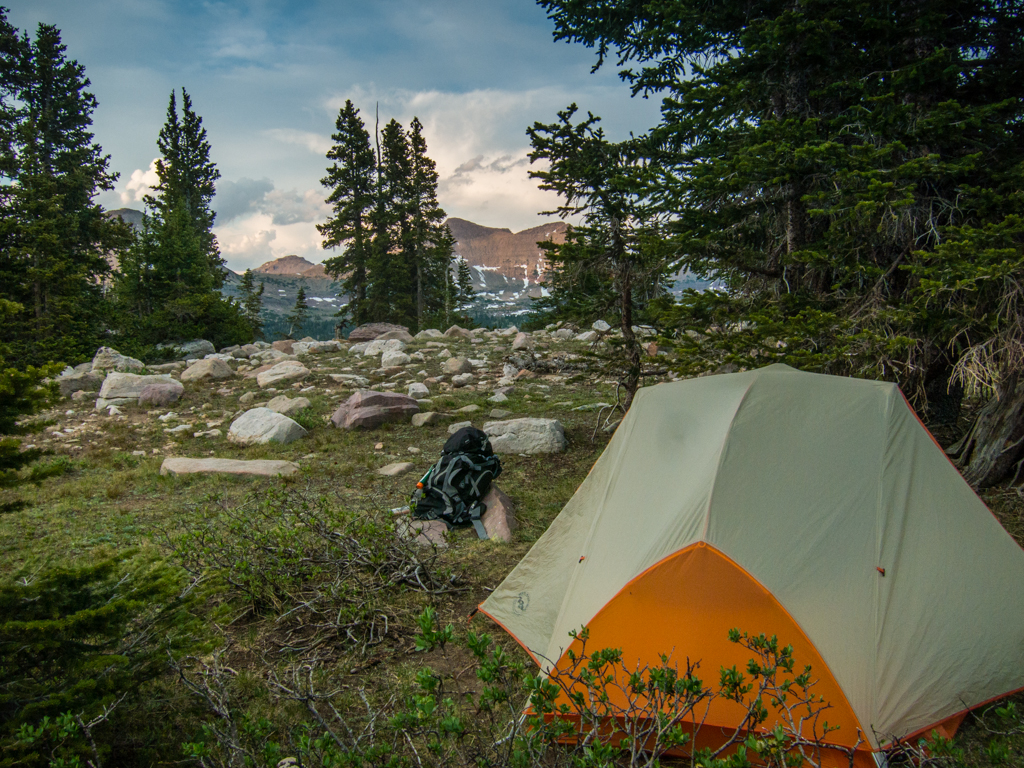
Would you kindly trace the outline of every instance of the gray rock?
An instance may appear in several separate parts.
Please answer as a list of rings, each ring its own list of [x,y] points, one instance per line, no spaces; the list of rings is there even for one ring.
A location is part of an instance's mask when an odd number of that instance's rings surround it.
[[[491,410],[489,414],[490,418],[498,420],[504,419],[511,415],[514,412],[510,411],[496,408]]]
[[[452,357],[445,360],[442,366],[443,372],[447,374],[464,374],[473,372],[473,367],[469,360],[461,357]]]
[[[239,403],[245,405],[253,402],[256,398],[256,394],[253,392],[247,392],[239,397]]]
[[[448,417],[442,414],[435,412],[422,412],[413,415],[411,422],[413,427],[421,427],[436,424],[445,421]]]
[[[377,338],[381,335],[390,331],[403,331],[408,334],[408,328],[398,325],[386,323],[372,323],[361,325],[349,333],[348,340],[351,342],[358,342],[371,341]]]
[[[412,342],[414,337],[407,331],[403,328],[396,330],[388,331],[377,337],[377,340],[398,340],[404,342]]]
[[[578,334],[575,338],[576,341],[587,343],[591,343],[595,341],[599,338],[598,333],[592,330],[590,331],[586,331]]]
[[[447,360],[452,358],[452,353],[446,348],[437,353],[437,359],[442,360]]]
[[[222,474],[264,476],[289,476],[300,470],[299,466],[293,462],[280,460],[237,460],[217,458],[183,458],[167,457],[161,465],[160,474],[174,476],[188,474]]]
[[[307,398],[301,397],[292,399],[285,395],[281,395],[272,399],[267,403],[266,407],[271,410],[289,417],[293,416],[305,408],[308,408],[311,404]]]
[[[135,371],[143,369],[145,366],[141,361],[121,354],[112,348],[106,347],[100,347],[93,359],[91,367],[92,371]]]
[[[405,347],[405,343],[397,339],[378,339],[369,342],[363,352],[363,356],[374,356],[381,355],[388,352],[401,352]]]
[[[608,323],[603,320],[597,320],[591,326],[593,330],[599,333],[605,333],[609,331],[611,327]]]
[[[390,477],[396,477],[404,475],[414,470],[416,466],[410,462],[395,462],[382,467],[377,470],[377,474]]]
[[[315,354],[329,352],[339,352],[343,349],[341,343],[335,340],[321,341],[304,341],[292,343],[292,354],[298,355],[307,354]]]
[[[268,408],[254,408],[246,412],[233,421],[228,432],[228,441],[245,445],[252,444],[263,444],[271,442],[286,444],[305,436],[307,431],[291,419]]]
[[[99,398],[109,401],[123,399],[137,400],[146,386],[153,384],[174,381],[167,375],[143,375],[121,372],[110,372],[104,379],[99,392]]]
[[[508,398],[504,393],[499,392],[488,398],[489,402],[497,404],[507,402]]]
[[[351,345],[348,349],[348,353],[351,355],[356,355],[361,356],[369,345],[370,342],[364,342]]]
[[[450,338],[467,339],[471,338],[471,332],[456,325],[454,325],[445,331],[443,335]]]
[[[89,392],[98,392],[102,385],[104,379],[102,375],[90,371],[81,372],[76,371],[66,376],[62,376],[57,380],[60,393],[65,397],[69,397],[75,393],[80,391]]]
[[[423,520],[410,517],[407,513],[395,519],[395,525],[396,535],[401,539],[409,541],[419,546],[435,548],[439,550],[446,549],[448,545],[447,541],[448,527],[443,521],[434,519]]]
[[[443,336],[442,332],[436,329],[426,329],[417,333],[414,338],[417,339],[437,338]]]
[[[431,393],[426,385],[417,382],[408,385],[407,392],[408,396],[418,400],[422,398],[429,397]]]
[[[567,448],[567,443],[562,425],[556,419],[534,418],[522,418],[506,421],[498,421],[485,423],[482,430],[488,434],[493,450],[497,453],[530,454],[563,452]]]
[[[194,382],[225,379],[235,376],[234,372],[224,360],[216,358],[207,358],[198,361],[182,372],[180,378],[182,382]]]
[[[601,402],[597,403],[593,403],[581,405],[572,409],[575,411],[594,411],[613,406],[612,404]]]
[[[560,341],[565,341],[570,339],[574,337],[574,332],[567,328],[563,328],[557,330],[551,334],[552,339]]]
[[[310,374],[309,369],[297,361],[284,361],[274,366],[270,369],[257,375],[256,380],[260,388],[265,388],[281,382],[295,380],[301,380]]]
[[[395,350],[387,350],[382,354],[381,367],[386,368],[406,365],[412,362],[411,357],[403,352]]]
[[[181,344],[174,345],[174,347],[179,354],[184,357],[203,357],[208,354],[216,353],[216,349],[212,343],[208,341],[199,339],[201,340],[195,340]]]
[[[476,404],[471,404],[460,408],[455,411],[455,413],[464,414],[469,414],[474,413],[480,410],[480,406]]]
[[[348,429],[359,428],[374,428],[384,423],[405,421],[419,411],[419,406],[415,399],[398,393],[363,390],[355,393],[338,408],[330,419],[335,427]]]
[[[148,384],[141,391],[138,400],[139,405],[166,406],[177,401],[183,393],[184,387],[180,382],[172,380]]]
[[[452,376],[452,383],[454,387],[462,387],[470,385],[474,383],[475,379],[474,375],[470,373],[463,373]]]
[[[472,421],[463,421],[461,422],[457,422],[452,424],[448,426],[447,433],[451,435],[455,434],[458,430],[463,428],[472,426]]]
[[[512,349],[516,350],[525,349],[529,349],[533,347],[533,341],[530,336],[530,335],[524,332],[518,332],[512,343]]]

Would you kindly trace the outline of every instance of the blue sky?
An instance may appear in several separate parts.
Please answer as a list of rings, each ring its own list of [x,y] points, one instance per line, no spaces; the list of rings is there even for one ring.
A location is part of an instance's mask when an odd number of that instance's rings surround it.
[[[18,28],[32,32],[40,21],[60,27],[70,56],[85,66],[99,104],[93,120],[96,137],[121,175],[116,190],[100,196],[105,207],[141,207],[171,89],[185,86],[208,131],[213,157],[222,175],[214,207],[219,211],[216,229],[223,256],[236,271],[294,252],[316,263],[326,257],[314,225],[329,214],[320,182],[337,110],[351,97],[371,129],[377,104],[382,124],[394,116],[406,126],[415,114],[424,123],[429,153],[439,165],[439,200],[449,215],[516,231],[544,222],[536,213],[558,203],[528,178],[526,127],[536,120],[553,123],[557,111],[573,101],[601,116],[612,139],[642,131],[657,121],[657,103],[632,98],[612,69],[590,74],[595,54],[582,46],[552,42],[553,24],[532,0],[343,0],[311,2],[201,2],[189,0],[0,0],[10,6],[9,18]]]

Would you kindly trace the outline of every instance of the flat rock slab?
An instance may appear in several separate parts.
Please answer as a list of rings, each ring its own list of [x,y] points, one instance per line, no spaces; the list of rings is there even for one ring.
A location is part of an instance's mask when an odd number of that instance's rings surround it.
[[[262,389],[281,382],[295,380],[301,380],[311,373],[302,363],[292,360],[278,363],[268,370],[258,374],[256,377],[257,383]]]
[[[152,384],[165,383],[173,380],[167,374],[157,375],[143,375],[121,372],[110,372],[105,378],[99,392],[99,398],[104,400],[127,399],[137,400],[146,386]]]
[[[449,417],[440,413],[429,411],[420,413],[413,414],[411,422],[414,427],[421,427],[440,423],[447,420]]]
[[[363,390],[355,393],[339,407],[330,418],[335,427],[347,429],[359,428],[370,429],[385,423],[405,421],[415,414],[419,412],[419,405],[415,399],[398,393]]]
[[[245,412],[231,424],[228,434],[228,441],[241,444],[263,444],[271,442],[286,444],[305,436],[308,432],[297,423],[288,417],[264,407],[258,407]]]
[[[395,518],[396,535],[401,539],[408,540],[417,545],[445,550],[448,546],[448,527],[442,520],[423,520],[412,518],[406,509],[405,513]]]
[[[184,388],[180,382],[172,380],[163,382],[151,383],[144,387],[140,393],[138,401],[140,405],[165,406],[176,402],[182,395]]]
[[[416,466],[410,462],[394,462],[377,469],[377,474],[389,477],[396,477],[404,475],[414,470]]]
[[[61,395],[65,397],[69,397],[76,392],[80,391],[91,392],[97,391],[101,388],[104,378],[101,374],[95,373],[91,371],[76,371],[66,376],[62,376],[57,380]]]
[[[359,326],[350,332],[348,339],[351,342],[360,342],[371,341],[386,333],[393,331],[402,331],[408,335],[408,328],[398,325],[386,323],[371,323]]]
[[[266,407],[271,410],[289,417],[293,416],[303,409],[308,408],[311,404],[310,400],[304,397],[290,398],[285,395],[281,395],[272,399],[267,403]]]
[[[239,460],[212,458],[176,458],[170,457],[165,459],[160,468],[160,475],[207,474],[223,474],[265,476],[289,476],[300,470],[299,466],[293,462],[281,460]]]
[[[180,378],[182,382],[187,382],[225,379],[235,376],[234,372],[224,360],[216,358],[206,358],[198,361],[181,373]]]
[[[483,430],[488,436],[495,453],[531,454],[563,452],[567,446],[563,426],[556,419],[532,418],[521,418],[505,421],[488,422],[484,424]]]

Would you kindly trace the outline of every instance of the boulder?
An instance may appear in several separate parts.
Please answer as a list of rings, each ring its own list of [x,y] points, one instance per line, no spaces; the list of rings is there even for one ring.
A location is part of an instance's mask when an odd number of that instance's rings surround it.
[[[436,424],[442,422],[449,417],[436,412],[421,412],[413,415],[411,423],[415,427],[421,427]]]
[[[515,337],[512,343],[512,347],[514,350],[529,349],[533,347],[533,342],[529,334],[520,331]]]
[[[250,391],[243,394],[239,397],[239,404],[248,404],[253,402],[256,398],[256,394]]]
[[[284,381],[299,380],[304,378],[310,374],[309,369],[297,361],[284,361],[275,365],[271,368],[258,374],[256,377],[257,383],[262,389]]]
[[[110,372],[104,379],[99,392],[99,398],[107,401],[116,400],[137,400],[145,387],[151,384],[173,381],[168,375],[142,375],[120,372]]]
[[[419,399],[429,397],[431,393],[427,386],[419,382],[415,382],[408,385],[407,391],[407,395],[415,399]]]
[[[591,328],[595,331],[600,334],[606,333],[611,330],[611,326],[603,320],[597,320],[592,324]]]
[[[275,350],[289,355],[293,354],[294,346],[295,342],[291,340],[278,340],[271,343],[271,348]]]
[[[362,390],[355,393],[339,407],[330,418],[335,427],[348,429],[359,428],[369,429],[391,422],[406,421],[411,416],[419,412],[419,406],[415,399],[397,393]]]
[[[472,426],[472,421],[463,421],[461,422],[457,422],[452,424],[448,427],[447,432],[450,436],[454,434],[463,428]]]
[[[183,357],[203,357],[208,354],[216,353],[217,350],[211,342],[200,339],[184,343],[174,345],[175,350]]]
[[[298,355],[307,354],[312,354],[328,352],[339,352],[343,349],[341,343],[335,340],[323,341],[304,341],[294,342],[292,346],[292,354]]]
[[[165,406],[175,402],[180,398],[184,390],[183,386],[180,382],[172,380],[148,384],[141,391],[138,399],[139,405]]]
[[[441,367],[444,373],[449,374],[460,374],[471,373],[474,369],[468,359],[459,357],[450,357],[444,361]]]
[[[489,402],[497,404],[507,402],[508,398],[504,393],[498,392],[491,396],[488,400]]]
[[[407,511],[401,516],[396,518],[395,525],[396,534],[403,540],[408,540],[419,546],[433,547],[439,549],[444,549],[448,546],[447,541],[448,527],[442,520],[432,519],[424,520],[412,518]]]
[[[494,484],[483,498],[482,502],[486,507],[485,511],[480,518],[489,539],[511,542],[513,532],[518,525],[514,515],[514,506],[512,500]]]
[[[453,357],[452,353],[446,348],[437,353],[437,359],[442,360],[447,360]]]
[[[416,466],[410,462],[395,462],[382,467],[377,470],[377,474],[390,477],[396,477],[404,475],[414,470]]]
[[[471,404],[462,407],[456,410],[455,413],[464,414],[469,414],[474,413],[480,410],[480,406],[476,404]]]
[[[368,343],[362,354],[365,356],[376,356],[388,352],[399,352],[405,349],[405,343],[397,339],[377,339]]]
[[[92,361],[91,370],[95,372],[98,371],[131,371],[140,370],[145,367],[141,361],[121,354],[112,348],[106,347],[100,347],[97,352]]]
[[[551,334],[552,339],[559,341],[566,341],[574,337],[574,333],[571,329],[565,328],[561,328]]]
[[[442,332],[436,329],[425,329],[417,333],[414,338],[417,339],[437,338],[443,336]]]
[[[507,410],[495,408],[491,410],[489,416],[493,419],[498,420],[505,419],[513,413]]]
[[[483,430],[489,437],[493,450],[497,453],[528,454],[551,453],[563,452],[567,446],[563,426],[556,419],[536,418],[520,418],[507,421],[488,422],[484,424]]]
[[[590,331],[586,331],[578,334],[575,338],[576,341],[587,343],[592,343],[598,339],[598,333],[592,330]]]
[[[293,462],[280,460],[238,460],[215,458],[183,458],[167,457],[160,467],[160,475],[207,474],[215,473],[222,474],[266,476],[289,476],[300,470],[299,466]]]
[[[233,371],[223,359],[207,358],[198,361],[182,372],[180,378],[182,382],[217,380],[229,378],[235,375]]]
[[[251,358],[264,362],[278,362],[286,360],[292,360],[296,358],[292,355],[289,355],[282,351],[273,349],[269,349],[261,351]]]
[[[411,357],[403,352],[395,350],[387,350],[382,354],[381,367],[386,368],[406,365],[411,363]]]
[[[102,385],[104,377],[98,373],[94,373],[91,371],[76,371],[66,376],[62,376],[57,380],[60,393],[65,397],[69,397],[75,393],[80,391],[89,392],[98,392]]]
[[[457,374],[452,377],[452,385],[455,387],[462,387],[470,385],[474,383],[475,379],[474,375],[471,373],[460,373],[462,374]]]
[[[232,422],[227,436],[229,441],[245,445],[254,444],[263,444],[271,442],[286,444],[305,436],[308,432],[293,420],[268,408],[253,408],[240,416]]]
[[[365,350],[371,342],[364,342],[360,343],[352,344],[347,350],[350,355],[355,355],[362,356]]]
[[[368,323],[360,326],[351,331],[348,337],[349,342],[356,342],[371,341],[378,338],[381,335],[390,331],[403,331],[408,335],[408,328],[394,324],[384,323]]]
[[[503,329],[498,332],[502,337],[514,336],[519,333],[519,329],[514,325],[507,328]]]
[[[388,331],[379,335],[376,340],[398,340],[404,342],[412,342],[414,337],[404,328],[402,329]]]
[[[453,325],[442,334],[447,338],[466,339],[470,339],[472,335],[470,331],[462,328],[456,325]]]
[[[283,394],[272,399],[267,403],[266,407],[271,410],[289,417],[293,416],[305,408],[309,407],[311,404],[309,399],[302,397],[292,399]]]

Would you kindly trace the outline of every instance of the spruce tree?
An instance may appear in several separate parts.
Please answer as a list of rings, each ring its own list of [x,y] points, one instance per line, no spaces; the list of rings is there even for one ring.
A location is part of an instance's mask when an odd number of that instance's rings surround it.
[[[768,2],[599,2],[595,0],[540,0],[556,24],[556,37],[596,47],[599,66],[614,53],[635,94],[663,96],[662,121],[644,139],[646,198],[671,224],[670,247],[680,266],[718,282],[726,291],[691,295],[666,318],[697,337],[687,342],[691,373],[732,362],[747,366],[783,361],[809,370],[895,380],[923,412],[956,411],[956,386],[977,382],[995,396],[962,461],[972,481],[987,485],[1024,455],[1024,407],[1023,357],[988,352],[1024,348],[1024,307],[1017,297],[1024,270],[1014,178],[1024,158],[1023,102],[1010,84],[1023,63],[1021,3],[1002,0],[937,0],[869,6],[850,0],[792,4]]]
[[[101,341],[106,322],[102,283],[110,268],[104,254],[125,245],[130,235],[125,224],[108,220],[94,198],[99,191],[111,189],[117,176],[109,171],[109,158],[94,141],[90,129],[96,102],[83,66],[68,58],[57,28],[40,23],[34,40],[16,38],[5,17],[0,22],[0,71],[4,79],[0,92],[1,172],[8,178],[0,198],[3,211],[0,236],[0,296],[20,305],[23,309],[0,330],[0,337],[9,345],[12,355],[24,363],[40,364],[54,360],[78,362],[91,356]]]
[[[210,147],[202,120],[193,109],[189,94],[182,88],[182,109],[179,116],[175,92],[170,95],[167,117],[157,142],[162,155],[156,165],[159,183],[145,199],[149,211],[142,230],[117,279],[117,293],[126,319],[126,332],[145,345],[205,337],[219,347],[252,340],[252,328],[242,315],[242,307],[218,293],[227,274],[212,229],[215,215],[210,207],[219,173],[210,158]]]
[[[397,120],[392,119],[385,125],[380,137],[380,152],[374,202],[371,218],[373,230],[373,240],[368,268],[368,318],[373,321],[384,321],[413,325],[415,317],[414,291],[407,259],[410,247],[412,227],[409,217],[409,194],[411,170],[410,146],[407,134]]]
[[[254,339],[263,338],[263,321],[261,316],[262,306],[262,300],[265,290],[265,284],[261,281],[257,290],[254,276],[251,269],[247,269],[240,280],[240,291],[242,295],[241,305],[244,316],[252,331]]]
[[[456,277],[456,311],[461,312],[468,308],[473,303],[475,294],[472,283],[472,278],[469,266],[465,259],[459,258],[458,263]]]
[[[348,99],[336,118],[336,132],[331,136],[334,143],[326,157],[333,162],[320,184],[332,191],[326,200],[332,206],[333,214],[324,224],[317,225],[324,249],[343,247],[343,252],[322,262],[328,274],[342,283],[342,292],[348,296],[348,304],[339,311],[338,316],[349,319],[357,325],[368,320],[367,295],[368,265],[372,250],[372,235],[370,218],[373,207],[376,178],[376,163],[369,136],[357,109]]]
[[[308,318],[309,312],[309,308],[306,302],[306,295],[304,286],[300,286],[297,293],[296,301],[291,313],[286,318],[289,324],[288,338],[292,338],[296,331],[300,331]]]

